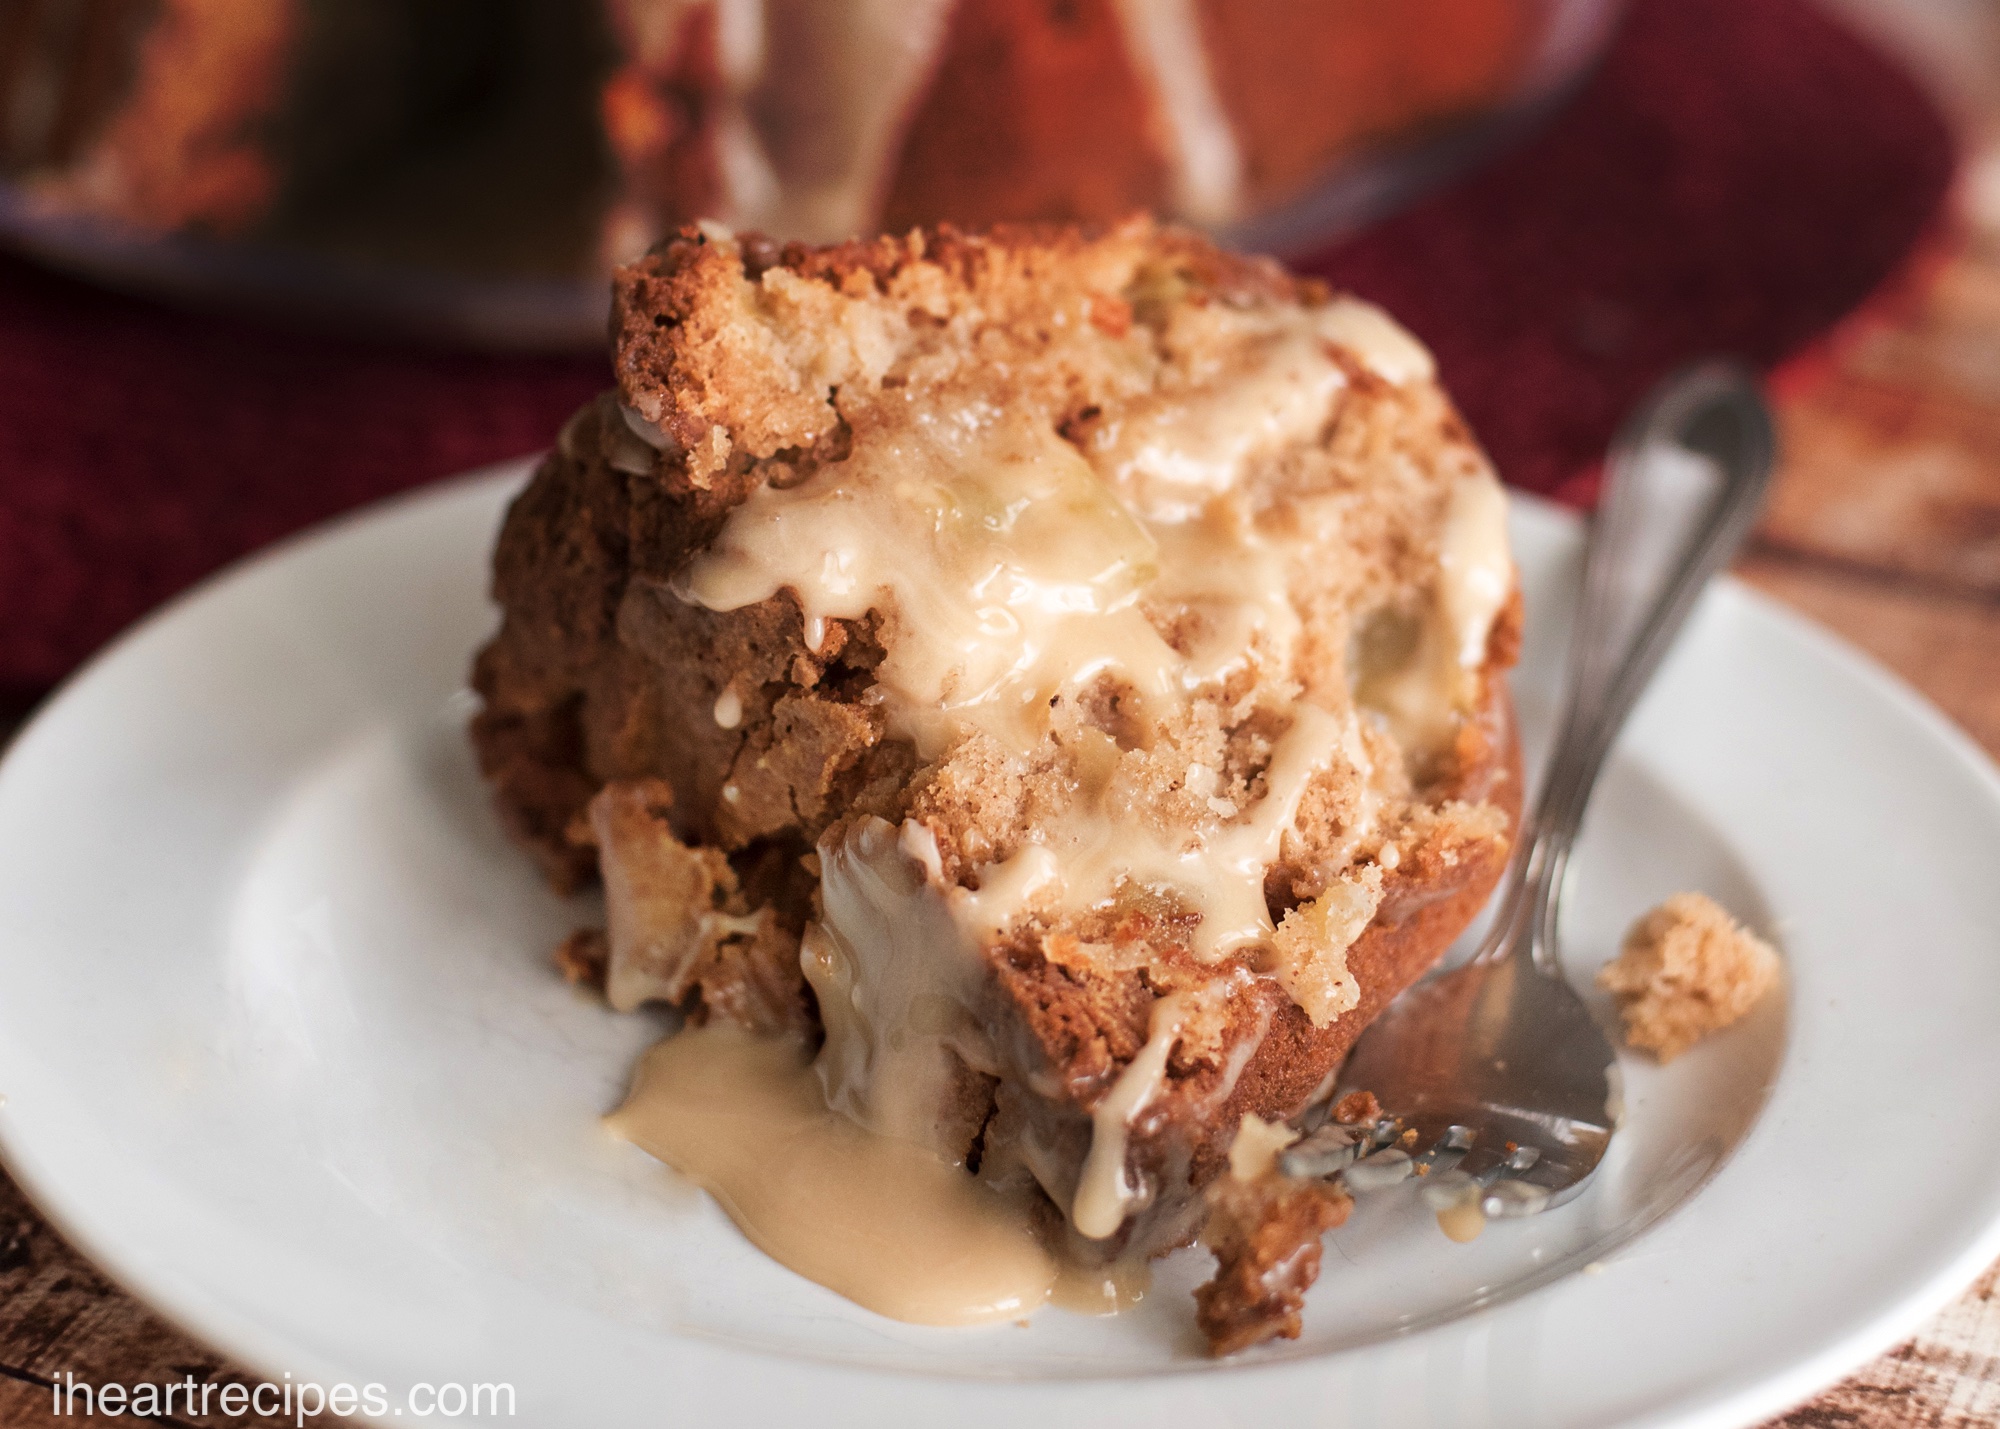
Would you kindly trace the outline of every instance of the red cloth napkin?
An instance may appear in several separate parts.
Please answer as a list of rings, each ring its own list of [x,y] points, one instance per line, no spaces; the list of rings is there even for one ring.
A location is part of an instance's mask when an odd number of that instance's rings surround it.
[[[1447,382],[1510,481],[1577,500],[1618,417],[1662,372],[1694,356],[1727,351],[1769,366],[1795,352],[1854,308],[1896,270],[1931,224],[1952,176],[1952,143],[1937,113],[1903,72],[1803,0],[1637,0],[1607,62],[1557,120],[1499,161],[1307,266],[1391,308],[1436,349]],[[0,258],[0,698],[24,699],[57,680],[133,618],[233,557],[332,514],[408,486],[545,446],[567,413],[608,380],[603,360],[476,357],[301,335],[112,295]]]

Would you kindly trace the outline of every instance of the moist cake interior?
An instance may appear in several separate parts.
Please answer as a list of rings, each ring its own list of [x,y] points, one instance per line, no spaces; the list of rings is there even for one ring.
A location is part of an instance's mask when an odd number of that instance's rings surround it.
[[[560,888],[602,877],[609,922],[565,943],[559,961],[622,1009],[668,1002],[696,1024],[651,1053],[613,1127],[711,1188],[752,1239],[796,1269],[883,1313],[940,1324],[1018,1317],[1049,1298],[1102,1306],[1131,1293],[1147,1261],[1202,1234],[1221,1262],[1197,1313],[1218,1351],[1292,1333],[1342,1192],[1278,1175],[1271,1150],[1312,1116],[1360,1028],[1450,943],[1500,872],[1518,810],[1518,760],[1502,676],[1515,651],[1519,609],[1498,481],[1438,386],[1429,353],[1377,308],[1138,219],[1097,235],[1071,229],[936,230],[818,249],[695,227],[617,274],[613,338],[618,388],[579,413],[508,516],[495,558],[503,628],[478,660],[475,741],[507,824]]]

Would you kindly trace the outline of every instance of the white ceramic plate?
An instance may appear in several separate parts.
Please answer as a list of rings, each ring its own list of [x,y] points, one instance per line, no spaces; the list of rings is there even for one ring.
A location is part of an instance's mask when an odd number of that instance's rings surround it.
[[[552,974],[549,948],[591,909],[554,899],[497,832],[462,736],[467,658],[490,626],[484,561],[516,468],[389,505],[263,556],[154,617],[76,680],[20,738],[0,770],[0,1141],[20,1182],[85,1251],[169,1316],[272,1377],[383,1385],[393,1405],[413,1383],[511,1383],[524,1423],[604,1426],[710,1423],[1479,1426],[1736,1425],[1779,1409],[1889,1345],[2000,1251],[2000,778],[1964,738],[1884,675],[1738,586],[1716,589],[1636,718],[1602,789],[1580,859],[1566,934],[1579,979],[1610,955],[1626,921],[1668,891],[1702,887],[1780,942],[1791,963],[1788,994],[1668,1069],[1629,1065],[1629,1122],[1592,1191],[1568,1208],[1453,1246],[1401,1192],[1368,1201],[1331,1242],[1302,1340],[1216,1367],[1196,1353],[1185,1289],[1206,1275],[1200,1251],[1168,1261],[1138,1312],[1106,1321],[1047,1311],[1026,1328],[932,1331],[879,1320],[762,1258],[700,1194],[596,1125],[659,1022],[612,1015]],[[1569,518],[1522,500],[1514,524],[1534,635],[1517,685],[1530,735],[1543,728],[1579,542]]]

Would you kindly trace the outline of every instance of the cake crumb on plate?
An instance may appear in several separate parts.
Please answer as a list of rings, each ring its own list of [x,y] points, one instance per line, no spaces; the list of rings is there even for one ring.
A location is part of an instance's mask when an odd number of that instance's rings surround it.
[[[1625,937],[1620,956],[1598,972],[1598,985],[1618,998],[1627,1045],[1652,1052],[1662,1063],[1672,1060],[1704,1037],[1737,1021],[1780,981],[1780,957],[1771,945],[1742,928],[1714,901],[1701,893],[1681,893],[1670,897],[1636,921]]]

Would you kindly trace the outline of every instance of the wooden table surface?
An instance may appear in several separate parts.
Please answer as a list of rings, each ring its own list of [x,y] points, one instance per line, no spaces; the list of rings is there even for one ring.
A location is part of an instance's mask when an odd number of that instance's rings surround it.
[[[1986,108],[1977,84],[2000,84],[2000,68],[1982,70],[1969,60],[2000,58],[2000,9],[1984,0],[1909,0],[1934,27],[1943,18],[1961,29],[1920,56],[1950,72],[1975,157],[1962,202],[1965,227],[1950,256],[1899,311],[1853,333],[1815,380],[1780,403],[1785,453],[1771,508],[1738,574],[1860,646],[1923,692],[1995,756],[2000,758],[2000,95]],[[0,1174],[0,1429],[113,1422],[51,1414],[49,1382],[68,1373],[90,1383],[250,1379],[125,1296],[64,1242]],[[1811,1403],[1774,1422],[1789,1429],[1961,1429],[2000,1424],[2000,1266],[1915,1337]],[[217,1426],[280,1421],[176,1416],[157,1422]],[[1850,7],[1892,6],[1901,0],[1840,0]]]

